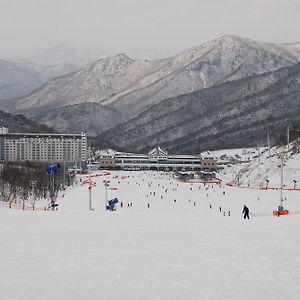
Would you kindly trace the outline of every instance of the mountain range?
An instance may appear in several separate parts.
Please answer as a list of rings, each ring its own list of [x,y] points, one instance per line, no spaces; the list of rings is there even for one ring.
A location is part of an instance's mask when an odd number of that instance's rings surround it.
[[[79,69],[77,66],[68,64],[59,64],[46,66],[31,62],[25,63],[15,62],[4,60],[0,60],[0,100],[8,100],[16,98],[25,96],[31,93],[35,90],[40,87],[47,82],[52,79],[75,71]]]
[[[123,54],[96,61],[70,73],[49,81],[27,96],[7,101],[2,101],[1,105],[7,110],[16,113],[21,113],[35,120],[64,131],[74,131],[86,130],[92,135],[107,139],[126,149],[144,150],[157,144],[161,144],[175,152],[188,150],[186,146],[178,147],[186,142],[194,144],[189,151],[197,151],[196,147],[218,146],[201,142],[212,135],[227,134],[217,123],[222,119],[229,130],[232,124],[227,125],[225,121],[236,122],[236,127],[246,127],[257,122],[266,123],[262,113],[253,103],[258,103],[273,112],[273,107],[268,107],[259,97],[262,92],[267,99],[279,99],[275,91],[277,86],[289,76],[295,76],[296,87],[289,85],[290,91],[285,90],[283,98],[297,92],[298,75],[293,66],[300,62],[300,43],[288,44],[268,44],[232,35],[227,35],[171,57],[154,60],[134,60]],[[261,114],[253,116],[245,114],[247,109]],[[237,117],[234,111],[239,111],[240,119],[229,120]],[[288,117],[291,111],[285,111],[282,116]],[[289,98],[292,104],[297,106],[297,101]],[[236,132],[235,140],[240,138],[240,133]],[[205,128],[213,131],[204,133]],[[182,126],[186,122],[191,124]]]
[[[12,60],[0,59],[0,100],[8,100],[26,96],[50,80],[73,72],[78,70],[86,65],[94,62],[98,59],[109,56],[112,52],[107,50],[97,51],[89,51],[86,49],[80,49],[63,45],[59,45],[40,52],[39,52],[34,55],[21,59]],[[154,57],[159,55],[150,50],[138,51],[127,50],[135,56],[147,56]]]
[[[9,132],[18,133],[55,133],[56,131],[52,128],[47,127],[47,126],[42,124],[42,125],[27,118],[22,115],[14,115],[0,110],[0,126],[8,127],[9,128]]]
[[[77,47],[60,44],[53,47],[38,52],[21,60],[25,63],[32,62],[47,66],[56,65],[66,64],[75,65],[81,67],[94,62],[102,58],[113,56],[117,55],[120,51],[113,50],[82,47]],[[156,59],[168,56],[160,52],[147,48],[143,49],[141,48],[137,49],[127,48],[120,52],[123,52],[135,59]]]
[[[4,60],[0,60],[0,100],[9,99],[19,97],[27,94],[31,92],[42,84],[41,78],[40,78],[38,73],[32,68],[26,65],[18,63],[11,62]]]
[[[101,134],[100,139],[109,141],[113,144],[128,151],[144,152],[158,145],[162,146],[172,153],[197,153],[202,150],[249,146],[266,145],[266,135],[269,131],[273,142],[280,140],[280,135],[285,134],[287,124],[292,128],[300,129],[300,63],[290,67],[282,68],[278,70],[229,82],[203,90],[167,99],[156,104],[134,118]]]

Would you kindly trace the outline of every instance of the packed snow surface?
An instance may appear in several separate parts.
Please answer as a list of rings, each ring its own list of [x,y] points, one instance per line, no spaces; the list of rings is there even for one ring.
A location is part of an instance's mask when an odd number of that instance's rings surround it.
[[[240,169],[241,178],[240,183],[246,185],[265,187],[268,180],[268,187],[280,187],[281,162],[280,153],[283,157],[283,182],[285,188],[293,188],[294,186],[299,188],[300,180],[300,154],[293,151],[287,151],[285,146],[277,149],[275,147],[270,150],[270,157],[268,151],[264,152],[260,157],[253,160],[250,165],[247,165]]]
[[[88,186],[79,183],[59,196],[59,211],[24,211],[0,206],[1,241],[0,254],[1,260],[0,299],[44,300],[51,299],[123,299],[137,300],[200,299],[273,299],[300,299],[300,238],[298,231],[300,224],[300,191],[284,191],[284,207],[290,210],[289,216],[273,217],[272,212],[279,204],[279,191],[238,188],[224,186],[183,183],[173,179],[171,173],[114,171],[108,176],[95,177],[96,186],[92,188],[92,201],[93,211],[89,211]],[[116,212],[105,211],[105,191],[102,179],[110,180],[108,199],[118,197],[119,203]],[[245,203],[250,209],[250,220],[243,220],[241,212]],[[44,203],[38,201],[37,206],[44,207]]]

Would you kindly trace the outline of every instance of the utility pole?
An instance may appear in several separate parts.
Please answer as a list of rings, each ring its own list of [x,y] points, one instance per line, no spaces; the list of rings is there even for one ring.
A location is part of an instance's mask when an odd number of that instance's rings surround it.
[[[260,145],[259,144],[257,145],[258,149],[258,156],[259,166],[261,163],[261,159],[260,154],[261,156],[260,151]]]

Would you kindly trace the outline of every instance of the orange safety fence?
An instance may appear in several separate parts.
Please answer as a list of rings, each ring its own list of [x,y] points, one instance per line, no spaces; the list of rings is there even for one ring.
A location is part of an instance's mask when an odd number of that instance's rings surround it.
[[[260,187],[246,186],[236,185],[232,183],[227,183],[226,186],[238,188],[250,189],[265,190],[275,190],[275,191],[282,190],[278,187]],[[300,191],[300,188],[283,188],[281,189],[287,191]]]
[[[42,207],[36,207],[34,204],[32,205],[25,204],[25,202],[20,203],[16,203],[12,201],[0,201],[0,207],[2,207],[12,209],[24,210],[39,211],[44,211],[48,209],[46,207],[40,208]]]
[[[85,174],[81,176],[86,178],[87,177],[95,178],[93,177],[108,176],[112,173],[108,172],[105,172],[101,174],[90,174],[92,175],[86,174]]]
[[[90,183],[89,180],[86,180],[82,182],[82,185],[89,184]],[[91,185],[96,186],[96,182],[91,182]]]

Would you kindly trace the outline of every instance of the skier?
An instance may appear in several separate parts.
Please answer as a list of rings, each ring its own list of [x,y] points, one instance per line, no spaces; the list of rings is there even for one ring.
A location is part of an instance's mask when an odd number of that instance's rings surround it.
[[[244,214],[244,219],[247,219],[245,218],[249,219],[249,208],[245,205],[244,205],[242,213]]]

